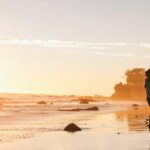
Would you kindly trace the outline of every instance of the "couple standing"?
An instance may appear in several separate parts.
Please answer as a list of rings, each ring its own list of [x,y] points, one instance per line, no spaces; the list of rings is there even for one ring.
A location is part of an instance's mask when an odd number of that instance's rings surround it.
[[[145,86],[147,98],[147,101],[150,107],[150,69],[148,69],[145,73],[146,78],[145,81]]]
[[[150,107],[150,69],[148,69],[145,73],[146,78],[145,81],[145,86],[147,98],[147,101]],[[146,123],[149,129],[150,132],[150,116],[149,114],[149,119],[147,119]]]

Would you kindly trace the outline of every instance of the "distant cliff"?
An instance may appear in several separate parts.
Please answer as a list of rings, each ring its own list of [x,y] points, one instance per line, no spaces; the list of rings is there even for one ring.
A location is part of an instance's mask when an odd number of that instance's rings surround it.
[[[127,70],[125,74],[126,78],[126,83],[124,84],[121,82],[117,84],[116,84],[114,88],[115,92],[111,97],[111,99],[120,100],[145,100],[146,96],[144,85],[145,79],[145,69],[143,68],[135,68],[131,70]]]

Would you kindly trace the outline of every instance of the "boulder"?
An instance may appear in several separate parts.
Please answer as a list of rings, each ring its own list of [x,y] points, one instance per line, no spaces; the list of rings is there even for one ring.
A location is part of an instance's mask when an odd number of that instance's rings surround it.
[[[79,131],[83,130],[76,125],[77,124],[72,123],[68,125],[64,128],[64,131],[73,132]]]

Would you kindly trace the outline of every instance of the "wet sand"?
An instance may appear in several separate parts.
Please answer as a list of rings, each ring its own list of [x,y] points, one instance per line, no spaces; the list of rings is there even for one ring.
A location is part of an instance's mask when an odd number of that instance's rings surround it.
[[[119,134],[107,133],[101,133],[85,131],[72,134],[71,133],[67,133],[55,131],[55,132],[48,133],[43,135],[42,136],[27,140],[22,140],[15,143],[12,143],[8,145],[6,144],[1,145],[1,149],[4,150],[149,150],[150,146],[150,137],[148,133],[126,133],[118,135]]]
[[[52,124],[58,127],[58,123],[59,123],[60,128],[55,130],[44,130],[44,132],[36,132],[32,137],[19,138],[15,140],[3,142],[0,145],[0,149],[5,150],[117,150],[150,150],[150,134],[149,129],[145,122],[145,120],[149,118],[150,111],[149,107],[145,106],[141,105],[138,107],[132,107],[131,102],[127,105],[119,105],[115,102],[106,107],[97,112],[65,112],[56,116],[46,118],[48,122],[52,122]],[[70,133],[63,131],[64,126],[68,123],[74,121],[78,126],[82,128],[83,131],[78,132],[74,133]],[[41,127],[49,129],[50,124],[47,125],[45,124]],[[57,120],[60,122],[55,122]]]

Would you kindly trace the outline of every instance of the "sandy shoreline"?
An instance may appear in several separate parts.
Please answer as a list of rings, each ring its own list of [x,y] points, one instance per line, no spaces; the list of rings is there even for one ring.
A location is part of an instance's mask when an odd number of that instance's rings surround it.
[[[106,107],[104,111],[100,112],[84,112],[84,118],[82,112],[78,113],[70,112],[72,113],[63,114],[56,118],[61,122],[57,122],[57,124],[62,122],[60,130],[53,131],[48,130],[43,132],[36,132],[36,134],[30,137],[22,138],[12,141],[8,142],[4,142],[0,144],[0,149],[5,150],[105,150],[114,149],[124,150],[128,149],[137,150],[137,149],[144,150],[146,149],[149,150],[150,146],[150,135],[149,130],[145,123],[145,121],[148,117],[150,113],[149,107],[145,106],[140,106],[137,108],[132,107],[131,104],[127,105],[124,109],[124,105],[110,104],[112,105],[109,106],[113,108],[111,112],[109,107]],[[83,131],[74,133],[69,133],[61,131],[67,122],[73,121],[83,129]],[[47,121],[55,123],[56,117],[48,117]],[[46,125],[41,126],[49,128],[47,127],[51,124]],[[63,118],[67,120],[63,122]],[[109,110],[106,109],[109,108]]]
[[[126,133],[118,135],[119,134],[107,133],[103,133],[91,132],[85,131],[72,134],[68,133],[65,133],[61,131],[53,131],[53,132],[45,134],[42,135],[42,136],[26,140],[21,140],[17,142],[13,143],[8,144],[10,145],[4,144],[2,144],[0,148],[4,150],[110,150],[110,149],[114,150],[116,149],[121,150],[125,150],[130,149],[134,150],[141,149],[139,150],[145,149],[143,150],[147,149],[148,150],[150,146],[150,137],[149,133]]]

